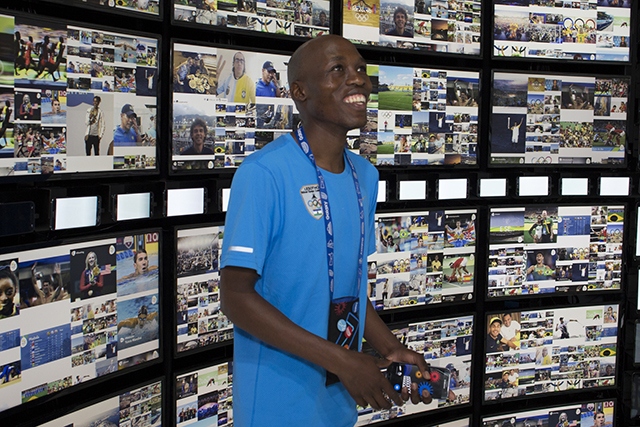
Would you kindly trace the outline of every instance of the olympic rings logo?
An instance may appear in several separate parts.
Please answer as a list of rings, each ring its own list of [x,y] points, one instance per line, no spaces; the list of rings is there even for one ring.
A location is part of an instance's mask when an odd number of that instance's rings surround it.
[[[307,202],[308,206],[312,208],[313,209],[317,209],[321,207],[321,200],[316,198],[313,198]]]
[[[360,12],[356,12],[355,15],[356,20],[360,22],[364,22],[368,21],[369,17],[369,14]]]

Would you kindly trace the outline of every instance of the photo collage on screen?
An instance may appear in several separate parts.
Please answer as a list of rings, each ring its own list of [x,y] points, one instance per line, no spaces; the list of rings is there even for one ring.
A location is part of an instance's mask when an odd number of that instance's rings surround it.
[[[433,393],[433,382],[444,382],[442,389],[449,389],[448,395],[438,399],[434,398],[430,404],[426,405],[421,403],[416,405],[406,401],[402,406],[393,405],[391,409],[379,411],[373,410],[370,406],[366,408],[358,407],[359,413],[357,426],[366,425],[417,413],[436,410],[440,408],[469,403],[470,393],[472,341],[474,319],[472,315],[461,317],[413,323],[400,327],[391,327],[392,332],[404,345],[413,350],[423,354],[431,369],[431,382],[426,381],[418,386],[424,386]],[[365,353],[375,353],[373,349],[365,343],[362,348]]]
[[[113,426],[128,427],[132,426],[145,427],[151,427],[160,426],[162,421],[162,385],[160,381],[147,386],[132,390],[115,397],[104,400],[99,403],[80,410],[75,411],[57,419],[41,425],[41,427],[50,427],[65,426],[69,427],[90,426]]]
[[[619,308],[617,303],[588,307],[554,308],[520,312],[510,311],[488,315],[486,321],[487,333],[486,342],[486,359],[484,381],[484,400],[489,401],[513,398],[536,394],[559,392],[569,390],[614,386],[615,382]]]
[[[293,2],[280,0],[174,0],[174,21],[191,22],[201,24],[255,31],[271,34],[279,34],[303,37],[314,37],[329,33],[330,28],[331,8],[330,0],[308,0]]]
[[[500,416],[483,417],[483,427],[522,426],[592,426],[597,427],[612,426],[614,422],[614,415],[615,401],[589,401],[588,403],[576,404],[559,407],[554,407],[550,406],[543,409],[507,414]]]
[[[214,227],[177,230],[177,281],[176,285],[177,295],[177,351],[182,352],[205,346],[232,340],[233,336],[233,325],[220,310],[219,275],[219,256],[222,246],[224,227]]]
[[[239,166],[246,156],[260,149],[278,137],[291,132],[293,128],[295,107],[290,97],[287,73],[288,56],[214,48],[202,46],[173,44],[173,93],[172,170],[226,168]]]
[[[159,15],[160,6],[161,0],[73,0],[68,3],[72,3],[75,5],[89,5],[94,7],[98,7],[105,10],[109,10],[127,13],[132,11],[136,12],[140,12],[151,15]],[[46,0],[60,3],[60,2],[64,3],[64,0]]]
[[[602,0],[580,1],[558,0],[494,0],[495,11],[493,36],[494,56],[520,57],[571,60],[624,61],[629,61],[630,49],[631,0]]]
[[[384,0],[343,0],[343,21],[342,30],[344,37],[351,40],[355,43],[380,46],[474,55],[480,55],[481,1],[409,0],[388,1]]]
[[[374,86],[368,104],[367,123],[363,128],[349,132],[347,142],[351,150],[370,160],[372,164],[380,166],[477,164],[479,95],[479,72],[427,69],[379,65],[367,65],[368,73]]]
[[[376,253],[368,257],[368,295],[376,310],[394,309],[417,305],[459,301],[471,299],[474,293],[476,237],[475,225],[477,210],[470,209],[376,214]]]
[[[488,297],[504,297],[573,291],[571,292],[617,290],[621,288],[624,206],[527,206],[529,207],[491,208],[488,277]]]
[[[626,77],[600,77],[542,75],[507,73],[494,73],[491,128],[491,164],[527,164],[622,165],[625,160],[625,147],[629,144],[626,137],[630,79]]]
[[[158,256],[159,234],[155,232],[140,233],[118,237],[4,254],[0,256],[0,282],[6,296],[9,290],[14,299],[4,301],[0,313],[0,372],[6,372],[7,379],[0,389],[0,411],[58,391],[159,357],[159,261]]]
[[[177,376],[176,381],[176,426],[186,425],[199,426],[233,426],[233,381],[232,362],[227,362]]]
[[[156,109],[158,76],[157,57],[158,40],[72,26],[31,16],[25,17],[0,16],[2,31],[0,35],[7,45],[16,47],[13,60],[2,62],[4,70],[0,74],[0,176],[17,175],[87,172],[156,168]]]

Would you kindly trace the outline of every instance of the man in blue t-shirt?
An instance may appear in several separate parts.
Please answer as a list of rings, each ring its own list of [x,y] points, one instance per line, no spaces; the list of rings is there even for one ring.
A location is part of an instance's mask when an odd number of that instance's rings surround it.
[[[280,89],[277,84],[276,71],[272,62],[267,60],[263,65],[262,70],[262,77],[256,84],[256,96],[269,97],[280,97]]]
[[[375,250],[374,222],[378,176],[374,167],[364,159],[345,150],[347,132],[367,123],[367,102],[371,89],[365,62],[352,44],[340,36],[326,35],[307,42],[294,53],[289,63],[288,76],[292,97],[299,111],[308,146],[314,157],[317,170],[291,134],[284,135],[243,161],[234,177],[226,220],[221,260],[221,309],[234,325],[234,420],[241,426],[353,426],[357,420],[356,404],[387,409],[409,398],[409,389],[403,386],[399,395],[379,370],[393,361],[418,365],[425,379],[431,378],[424,356],[403,346],[379,317],[366,296],[367,274],[358,275],[359,257],[364,258]],[[356,329],[343,329],[345,335],[355,330],[358,345],[363,338],[384,358],[378,359],[327,340],[330,316],[329,263],[327,257],[329,243],[334,249],[334,299],[353,295],[349,321]],[[330,204],[332,239],[326,237],[324,211],[320,205],[318,172],[323,176]],[[410,386],[412,401],[430,403],[431,397],[426,389],[418,394],[418,383]],[[364,254],[358,255],[361,232],[360,199],[363,206]],[[358,197],[348,156],[357,174],[362,196]],[[335,374],[340,382],[326,386],[325,381],[328,372]]]
[[[139,145],[143,142],[139,132],[137,122],[137,116],[131,104],[126,104],[122,107],[120,117],[121,119],[121,123],[114,132],[113,138],[114,146],[119,147],[130,147]]]

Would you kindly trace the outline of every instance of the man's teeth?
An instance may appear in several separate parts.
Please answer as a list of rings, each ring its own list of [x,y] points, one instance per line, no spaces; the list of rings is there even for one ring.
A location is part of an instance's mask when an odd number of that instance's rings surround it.
[[[366,97],[363,95],[353,95],[346,98],[345,97],[345,102],[348,103],[365,103],[366,101]]]

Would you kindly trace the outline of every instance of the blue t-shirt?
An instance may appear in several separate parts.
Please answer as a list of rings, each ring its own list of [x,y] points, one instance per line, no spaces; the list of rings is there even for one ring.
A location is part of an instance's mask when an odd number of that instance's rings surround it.
[[[315,169],[289,133],[244,160],[234,177],[226,220],[220,267],[236,266],[254,269],[260,276],[256,284],[257,292],[295,323],[316,335],[326,338],[328,326],[329,296],[324,220],[315,199],[319,196]],[[357,418],[355,403],[341,383],[325,387],[325,370],[305,360],[268,345],[235,326],[234,343],[234,416],[237,426],[272,426],[293,425],[338,427],[353,425]],[[335,271],[336,279],[334,297],[355,296],[359,239],[359,212],[350,167],[346,164],[344,173],[336,174],[323,171],[328,190],[334,229]],[[365,254],[375,252],[374,225],[378,178],[377,170],[360,156],[348,153],[356,168],[362,190],[365,215]],[[365,265],[360,290],[360,340],[365,322],[367,278]]]
[[[276,85],[272,82],[265,84],[263,80],[260,78],[256,84],[256,96],[269,97],[276,97]]]
[[[137,146],[137,135],[133,127],[126,131],[119,125],[114,132],[113,140],[114,142],[114,146],[121,147],[132,147]]]

